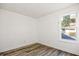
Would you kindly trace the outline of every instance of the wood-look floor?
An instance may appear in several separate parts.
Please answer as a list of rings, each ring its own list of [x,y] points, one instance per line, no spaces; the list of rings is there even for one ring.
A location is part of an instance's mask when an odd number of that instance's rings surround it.
[[[51,48],[47,46],[39,44],[34,44],[32,45],[26,46],[19,48],[11,50],[4,52],[0,53],[0,56],[76,56],[70,53],[64,52],[60,50],[53,48]]]

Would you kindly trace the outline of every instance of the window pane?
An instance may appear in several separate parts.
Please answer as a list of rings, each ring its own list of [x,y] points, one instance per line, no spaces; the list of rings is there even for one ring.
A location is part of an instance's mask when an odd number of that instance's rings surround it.
[[[61,30],[62,32],[61,33],[62,39],[71,40],[76,40],[76,14],[73,14],[69,15],[63,16],[63,20],[61,20]]]

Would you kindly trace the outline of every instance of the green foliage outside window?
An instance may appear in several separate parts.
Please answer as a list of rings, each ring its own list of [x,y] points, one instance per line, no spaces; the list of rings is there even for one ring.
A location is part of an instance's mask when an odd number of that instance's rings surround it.
[[[63,20],[61,24],[63,28],[64,27],[70,26],[70,23],[75,23],[75,18],[72,18],[71,20],[70,15],[67,15],[63,17]]]

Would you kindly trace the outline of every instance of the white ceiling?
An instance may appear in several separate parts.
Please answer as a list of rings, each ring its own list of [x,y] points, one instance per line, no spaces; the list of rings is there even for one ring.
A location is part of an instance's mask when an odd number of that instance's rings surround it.
[[[69,3],[1,3],[0,5],[0,9],[1,8],[11,11],[15,12],[28,16],[35,18],[39,18],[40,17],[51,12],[54,12],[55,11],[69,6],[73,4]]]

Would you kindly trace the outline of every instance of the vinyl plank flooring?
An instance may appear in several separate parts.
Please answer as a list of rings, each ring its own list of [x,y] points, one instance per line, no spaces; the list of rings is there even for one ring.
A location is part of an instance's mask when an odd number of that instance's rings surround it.
[[[0,53],[0,56],[76,56],[76,55],[62,51],[54,48],[51,48],[47,46],[40,44],[37,43],[32,45],[22,47],[15,49],[4,52]]]

